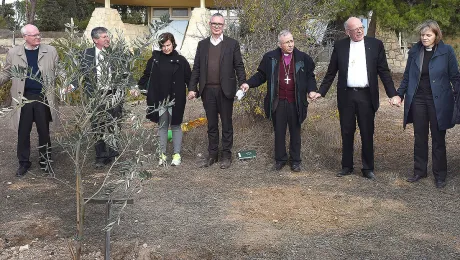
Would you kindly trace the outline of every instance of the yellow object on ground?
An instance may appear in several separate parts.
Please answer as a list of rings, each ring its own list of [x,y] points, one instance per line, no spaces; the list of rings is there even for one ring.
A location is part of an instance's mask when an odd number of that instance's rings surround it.
[[[192,129],[205,124],[207,123],[207,119],[203,117],[192,120],[188,122],[184,123],[181,124],[181,128],[183,132],[186,132]]]

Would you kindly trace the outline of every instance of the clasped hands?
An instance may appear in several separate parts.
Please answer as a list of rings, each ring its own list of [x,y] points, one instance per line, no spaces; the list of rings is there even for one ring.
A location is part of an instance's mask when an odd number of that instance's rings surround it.
[[[393,97],[388,100],[388,101],[390,104],[390,105],[398,107],[400,107],[402,103],[402,101],[401,97],[400,97],[397,95]]]
[[[131,88],[129,92],[131,96],[136,97],[138,97],[142,92],[142,94],[146,94],[147,92],[147,90],[141,89],[140,90],[138,85],[137,85],[132,88]]]
[[[314,101],[322,97],[321,94],[313,91],[308,94],[308,98],[309,98],[313,101]],[[250,87],[249,86],[247,83],[243,83],[240,87],[241,90],[245,92],[247,92]]]

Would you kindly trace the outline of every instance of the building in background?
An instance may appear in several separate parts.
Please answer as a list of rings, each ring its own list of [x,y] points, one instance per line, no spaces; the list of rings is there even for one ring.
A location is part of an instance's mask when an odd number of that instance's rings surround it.
[[[88,25],[85,31],[85,35],[89,38],[91,29],[97,26],[103,26],[107,28],[112,32],[116,31],[121,32],[128,41],[137,37],[148,33],[148,26],[125,24],[122,22],[117,10],[109,8],[111,4],[136,6],[143,6],[147,7],[147,16],[149,22],[155,21],[167,13],[170,17],[171,23],[159,33],[169,31],[174,35],[177,45],[177,50],[190,61],[194,61],[193,60],[198,42],[205,37],[209,36],[209,27],[207,24],[211,15],[218,10],[215,9],[225,7],[225,1],[217,7],[214,0],[116,0],[96,0],[96,2],[105,3],[105,8],[96,8]],[[224,10],[220,12],[230,20],[235,20],[236,16],[233,12]]]

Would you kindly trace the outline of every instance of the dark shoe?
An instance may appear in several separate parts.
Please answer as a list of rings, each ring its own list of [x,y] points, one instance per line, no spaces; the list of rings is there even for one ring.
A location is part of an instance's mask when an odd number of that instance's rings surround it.
[[[108,158],[112,158],[116,157],[120,155],[118,151],[113,149],[114,148],[110,148],[109,146],[109,151],[107,153],[108,155],[107,156]]]
[[[300,172],[301,170],[301,168],[300,163],[295,163],[291,165],[291,171],[296,172]]]
[[[96,160],[93,165],[95,167],[93,168],[99,169],[104,167],[105,165],[104,160],[102,159],[96,159]]]
[[[445,187],[446,186],[446,182],[441,180],[437,180],[436,183],[436,188],[439,188],[440,189]]]
[[[418,175],[413,175],[413,176],[408,178],[407,181],[407,182],[411,182],[410,183],[416,182],[422,179],[422,178],[426,178],[428,176],[424,175],[426,176]]]
[[[375,180],[375,176],[373,171],[367,171],[363,172],[363,177],[364,177],[371,180]]]
[[[201,168],[204,167],[209,167],[218,161],[216,157],[206,157],[204,164],[200,166]]]
[[[336,174],[337,177],[343,177],[349,175],[351,175],[353,171],[353,168],[342,168],[341,171]]]
[[[16,177],[23,177],[27,172],[30,167],[31,166],[26,167],[28,166],[20,165],[16,173]]]
[[[220,166],[221,169],[226,169],[230,167],[231,163],[231,159],[227,158],[226,158],[222,160]]]
[[[284,162],[276,162],[273,167],[273,170],[278,171],[279,171],[287,164]]]
[[[112,163],[114,161],[113,157],[111,157],[104,159],[103,162],[104,165],[108,165]]]

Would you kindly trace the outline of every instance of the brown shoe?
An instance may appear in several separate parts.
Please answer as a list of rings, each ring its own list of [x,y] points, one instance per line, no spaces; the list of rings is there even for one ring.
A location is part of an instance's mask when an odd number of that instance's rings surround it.
[[[208,156],[208,158],[207,156],[204,162],[200,167],[201,168],[205,167],[209,167],[218,161],[216,157],[212,157]]]
[[[226,169],[230,167],[231,163],[231,159],[227,158],[226,158],[222,160],[220,166],[221,169]]]

